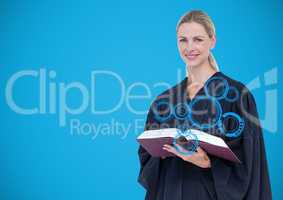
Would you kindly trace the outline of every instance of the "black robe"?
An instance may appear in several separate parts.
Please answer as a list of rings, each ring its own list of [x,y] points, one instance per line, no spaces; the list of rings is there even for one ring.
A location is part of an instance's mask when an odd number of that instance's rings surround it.
[[[219,100],[223,113],[230,112],[235,112],[244,119],[245,125],[241,134],[237,137],[228,137],[220,135],[242,162],[241,164],[234,163],[208,154],[211,161],[211,168],[204,169],[185,161],[178,157],[168,157],[164,159],[153,157],[140,145],[138,152],[141,166],[138,181],[146,190],[146,200],[246,200],[268,200],[272,199],[264,142],[261,128],[259,123],[257,110],[254,98],[243,84],[228,77],[221,72],[217,72],[208,79],[206,83],[213,78],[218,77],[226,80],[230,87],[239,91],[239,98],[234,102],[223,99]],[[176,117],[163,122],[157,121],[153,111],[153,105],[165,96],[170,97],[168,101],[175,105],[185,100],[189,103],[198,97],[206,95],[204,87],[199,90],[193,99],[186,98],[187,78],[175,86],[158,96],[151,106],[148,113],[145,130],[172,127],[177,127],[181,124],[184,124],[184,120],[177,119]],[[216,127],[211,128],[209,127],[206,131],[214,134],[218,131]],[[227,127],[232,126],[228,119],[225,123]],[[247,111],[249,117],[245,114],[243,110]],[[207,117],[202,119],[207,121]],[[206,105],[197,105],[201,107]]]

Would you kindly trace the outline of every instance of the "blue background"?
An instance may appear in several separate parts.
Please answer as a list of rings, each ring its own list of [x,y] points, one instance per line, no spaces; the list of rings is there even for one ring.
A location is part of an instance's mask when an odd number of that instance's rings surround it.
[[[216,26],[217,36],[217,45],[213,51],[222,72],[244,83],[248,82],[276,66],[280,74],[282,63],[283,30],[282,21],[283,16],[282,12],[283,6],[280,0],[237,1],[227,0],[203,1],[194,0],[180,1],[167,0],[159,1],[116,1],[21,1],[12,0],[0,2],[0,111],[1,118],[0,143],[0,200],[23,199],[144,199],[144,189],[136,182],[139,168],[137,153],[136,133],[133,129],[124,140],[118,135],[107,136],[99,135],[93,141],[90,136],[71,135],[67,127],[58,127],[58,114],[18,115],[8,107],[5,98],[5,89],[8,79],[15,73],[22,70],[38,70],[42,68],[56,71],[57,77],[52,81],[58,84],[62,82],[67,84],[76,81],[81,82],[90,90],[90,72],[96,70],[109,70],[121,75],[127,87],[136,82],[144,82],[150,86],[162,80],[174,85],[177,81],[177,68],[182,69],[184,78],[184,66],[178,54],[175,35],[176,24],[181,15],[191,9],[203,9],[211,16]],[[281,171],[283,167],[282,148],[283,138],[280,127],[275,134],[265,130],[264,134],[274,199],[283,199],[282,183],[283,177]],[[129,112],[124,102],[119,110],[109,115],[93,115],[89,108],[83,113],[77,116],[67,116],[67,119],[77,118],[84,122],[96,124],[108,123],[113,119],[126,124],[133,124],[134,119],[145,119],[145,115],[137,115]],[[15,88],[15,99],[21,106],[30,107],[38,104],[38,91],[36,79],[20,79]],[[97,105],[101,108],[106,108],[114,104],[119,97],[120,93],[116,83],[106,78],[101,78],[95,88],[95,94],[98,98]],[[263,119],[268,110],[265,106],[265,90],[271,89],[263,87],[254,91],[261,119]],[[155,96],[164,89],[151,87],[152,97],[146,100],[133,100],[133,107],[146,110]],[[68,105],[75,107],[80,104],[80,93],[74,91],[68,98]],[[278,73],[279,83],[270,87],[279,91],[281,75]],[[278,122],[282,122],[280,114],[282,109],[279,104],[278,113]],[[145,93],[141,89],[138,93]]]

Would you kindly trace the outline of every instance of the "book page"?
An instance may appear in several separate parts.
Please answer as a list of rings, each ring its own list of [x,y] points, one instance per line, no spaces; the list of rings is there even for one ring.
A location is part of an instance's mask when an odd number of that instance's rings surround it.
[[[174,128],[164,128],[166,129],[161,129],[144,131],[137,139],[150,139],[166,137],[171,137],[173,138],[177,136],[178,129]],[[194,129],[190,129],[191,133],[195,135],[199,141],[205,142],[210,144],[219,146],[224,147],[228,147],[227,145],[222,138],[212,135],[209,134],[199,130]],[[189,136],[185,136],[187,140],[191,140],[193,139],[192,137],[188,135]]]
[[[149,130],[142,133],[137,139],[144,139],[157,138],[166,137],[170,137],[174,138],[177,134],[177,130],[179,129],[173,128],[165,128],[165,129]]]
[[[227,145],[222,138],[209,134],[199,130],[193,129],[190,130],[193,132],[191,133],[196,135],[198,140],[204,142],[215,145],[223,147],[228,147]],[[185,137],[189,140],[193,138],[190,138],[190,136]]]

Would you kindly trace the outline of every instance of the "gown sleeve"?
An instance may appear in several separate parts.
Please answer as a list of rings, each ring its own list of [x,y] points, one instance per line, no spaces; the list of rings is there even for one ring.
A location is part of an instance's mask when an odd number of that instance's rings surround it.
[[[245,120],[245,126],[241,136],[233,139],[226,138],[228,145],[232,150],[240,159],[243,163],[239,164],[234,163],[211,156],[211,169],[214,181],[214,185],[218,200],[271,200],[272,198],[269,176],[262,130],[259,122],[257,110],[254,98],[250,92],[245,88],[241,93],[242,98],[233,106],[235,111]]]
[[[142,146],[139,146],[138,154],[140,163],[140,170],[138,178],[138,182],[147,190],[147,195],[153,196],[157,191],[157,184],[159,176],[159,172],[160,158],[156,157],[152,157]],[[144,130],[157,129],[159,129],[160,125],[160,123],[159,122],[155,120],[154,115],[152,109],[152,105],[148,113],[146,121]],[[148,198],[151,199],[153,198]]]

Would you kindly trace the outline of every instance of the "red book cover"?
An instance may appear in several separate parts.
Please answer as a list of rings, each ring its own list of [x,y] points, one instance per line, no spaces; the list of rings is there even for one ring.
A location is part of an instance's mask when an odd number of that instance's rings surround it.
[[[178,134],[179,130],[175,128],[164,128],[166,129],[150,130],[146,131],[139,135],[137,139],[140,144],[146,149],[148,153],[154,157],[175,156],[172,154],[162,149],[164,144],[169,144],[173,145],[174,140],[178,143]],[[209,134],[199,130],[193,129],[189,129],[190,133],[195,136],[193,137],[185,136],[187,142],[192,142],[193,140],[205,151],[209,154],[213,155],[217,157],[238,163],[242,163],[239,159],[232,151],[222,138]]]

